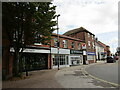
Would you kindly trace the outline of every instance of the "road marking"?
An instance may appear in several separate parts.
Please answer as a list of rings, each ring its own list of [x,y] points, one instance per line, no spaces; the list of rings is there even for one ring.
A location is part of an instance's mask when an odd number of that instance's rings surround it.
[[[84,72],[90,76],[91,77],[97,80],[107,83],[116,87],[120,87],[120,85],[118,84],[107,81],[96,77],[90,74],[85,70],[87,67],[85,67],[84,70]]]

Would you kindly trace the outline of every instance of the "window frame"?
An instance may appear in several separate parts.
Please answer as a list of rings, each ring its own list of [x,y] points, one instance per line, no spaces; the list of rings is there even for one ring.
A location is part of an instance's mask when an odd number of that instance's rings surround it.
[[[62,40],[63,46],[63,48],[68,48],[68,44],[66,43],[69,41],[65,40]]]
[[[71,42],[71,48],[73,48],[74,50],[75,46],[75,42]]]

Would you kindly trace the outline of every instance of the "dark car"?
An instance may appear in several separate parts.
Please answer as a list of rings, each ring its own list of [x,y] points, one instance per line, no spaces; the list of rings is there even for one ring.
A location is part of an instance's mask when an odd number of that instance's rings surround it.
[[[119,58],[118,56],[114,56],[114,57],[117,61]]]
[[[116,59],[112,56],[107,56],[107,63],[112,63],[116,62]]]

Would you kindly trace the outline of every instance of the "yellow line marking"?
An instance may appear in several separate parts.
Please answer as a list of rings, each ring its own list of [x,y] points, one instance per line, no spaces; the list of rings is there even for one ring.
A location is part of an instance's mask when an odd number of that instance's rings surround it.
[[[120,87],[120,85],[118,84],[107,81],[96,77],[90,74],[85,70],[87,67],[85,67],[84,70],[84,72],[90,76],[91,77],[97,80],[110,84],[116,87]]]

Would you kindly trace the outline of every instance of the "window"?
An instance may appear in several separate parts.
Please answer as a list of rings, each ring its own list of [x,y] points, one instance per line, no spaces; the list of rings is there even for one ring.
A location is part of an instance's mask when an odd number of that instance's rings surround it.
[[[41,43],[41,39],[40,34],[37,34],[35,37],[34,45],[35,44],[40,44]]]
[[[67,40],[63,40],[63,48],[67,48]]]
[[[94,42],[92,42],[93,50],[95,47]]]
[[[94,55],[87,55],[87,60],[94,60]]]
[[[90,33],[88,33],[88,37],[90,37]]]
[[[81,44],[79,42],[78,44],[78,50],[82,49],[81,48]]]
[[[54,46],[57,47],[58,45],[58,39],[56,38],[54,38]]]
[[[92,35],[92,40],[94,40],[94,35]]]
[[[90,41],[88,41],[88,46],[90,46]]]
[[[74,48],[75,45],[73,41],[71,44],[72,49],[73,48]]]
[[[58,65],[58,59],[59,61],[59,65],[68,65],[68,60],[69,62],[68,57],[68,55],[55,55],[53,59],[53,64],[54,66]]]
[[[72,66],[73,65],[81,64],[80,63],[80,56],[73,56],[71,57],[70,58]]]

